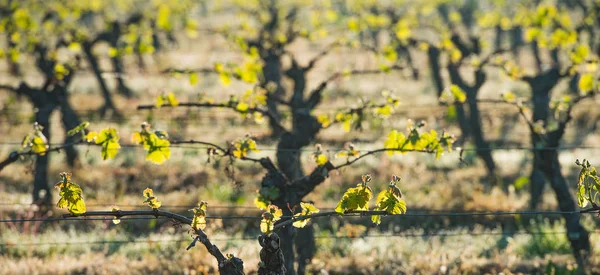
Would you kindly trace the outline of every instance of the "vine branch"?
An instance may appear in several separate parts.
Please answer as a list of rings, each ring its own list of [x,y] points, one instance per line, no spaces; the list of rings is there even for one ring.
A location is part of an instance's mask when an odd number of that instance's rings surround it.
[[[152,210],[136,210],[126,211],[122,210],[114,211],[89,211],[80,215],[66,214],[62,216],[63,218],[82,217],[112,216],[118,219],[119,218],[127,216],[144,216],[165,217],[176,221],[183,224],[191,225],[192,221],[190,218],[171,212],[154,209]],[[216,245],[212,244],[204,231],[200,229],[194,230],[197,235],[195,240],[199,240],[206,248],[211,255],[217,259],[220,269],[223,267],[227,260],[227,259]]]

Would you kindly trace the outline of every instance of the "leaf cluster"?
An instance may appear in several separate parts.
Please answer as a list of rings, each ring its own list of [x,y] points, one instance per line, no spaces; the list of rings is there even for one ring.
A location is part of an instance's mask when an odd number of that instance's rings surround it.
[[[143,191],[143,195],[145,199],[143,202],[143,203],[148,205],[149,206],[153,209],[159,209],[162,204],[153,193],[153,190],[149,188],[147,188]]]
[[[168,139],[168,134],[163,131],[152,131],[150,124],[144,122],[141,126],[142,130],[138,132],[134,132],[132,136],[132,140],[134,143],[142,145],[147,152],[146,160],[150,161],[156,164],[161,164],[170,158],[171,151],[170,150],[170,142]]]
[[[390,156],[396,153],[407,154],[405,153],[412,151],[422,151],[435,153],[436,158],[440,158],[444,151],[451,152],[454,139],[454,137],[446,133],[442,133],[439,137],[437,131],[431,130],[428,132],[420,133],[419,128],[423,127],[425,123],[421,122],[416,125],[409,123],[408,132],[406,135],[396,130],[392,130],[384,143],[384,147]]]

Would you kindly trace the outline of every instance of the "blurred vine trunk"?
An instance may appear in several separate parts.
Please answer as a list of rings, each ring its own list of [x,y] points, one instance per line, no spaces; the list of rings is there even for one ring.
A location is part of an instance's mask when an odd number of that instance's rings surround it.
[[[117,54],[111,57],[110,58],[113,68],[114,72],[117,82],[117,91],[122,95],[128,98],[134,97],[133,91],[125,84],[124,77],[124,66],[123,61],[121,56]],[[111,30],[107,37],[107,41],[112,48],[118,49],[118,45],[119,39],[121,35],[121,27],[119,22],[113,22]]]
[[[115,56],[110,58],[114,70],[115,76],[117,83],[117,89],[118,93],[119,93],[128,98],[134,97],[133,96],[133,91],[125,84],[124,77],[125,73],[124,70],[124,66],[122,58],[117,56]]]
[[[482,68],[477,68],[475,72],[475,84],[469,85],[459,73],[459,64],[448,63],[447,68],[450,78],[450,82],[460,88],[465,92],[468,110],[465,109],[464,104],[460,103],[455,104],[448,108],[454,108],[461,133],[460,137],[456,144],[463,144],[468,138],[472,137],[477,150],[477,155],[485,164],[488,177],[494,185],[496,181],[496,165],[493,159],[491,148],[484,135],[482,127],[481,114],[477,100],[478,93],[486,80],[486,75]],[[437,91],[438,98],[440,97],[445,87],[442,75],[442,67],[440,63],[440,49],[436,47],[428,47],[428,61],[431,68],[431,74],[432,80]],[[465,53],[468,51],[478,51],[475,47],[472,49],[467,49],[463,46]]]
[[[463,118],[459,117],[459,124],[465,124],[461,128],[469,129],[469,133],[472,138],[477,150],[477,155],[485,164],[488,177],[492,184],[495,184],[496,174],[496,165],[492,155],[492,151],[490,146],[484,136],[482,125],[481,115],[478,104],[478,94],[486,79],[486,75],[482,67],[475,70],[475,83],[471,85],[467,84],[460,74],[458,65],[450,63],[448,67],[451,82],[459,87],[465,92],[468,109],[468,114],[465,114]],[[459,105],[462,109],[463,104],[456,104],[458,113]]]
[[[445,88],[444,81],[442,77],[442,68],[440,60],[440,49],[436,47],[430,46],[427,50],[429,67],[431,68],[431,77],[435,88],[437,93],[437,97],[440,98]],[[456,142],[456,144],[463,144],[469,137],[471,132],[468,121],[467,115],[463,105],[461,104],[456,104],[448,108],[454,108],[456,114],[456,118],[459,122],[459,127],[461,131],[461,134],[459,138]]]
[[[456,85],[465,92],[468,113],[463,103],[457,103],[453,105],[461,133],[460,137],[455,144],[461,145],[467,140],[472,137],[474,143],[477,150],[477,155],[485,164],[488,177],[493,186],[496,182],[496,165],[493,159],[491,148],[484,136],[482,126],[481,115],[477,101],[478,93],[486,80],[486,76],[482,66],[478,66],[474,72],[475,80],[473,84],[468,84],[460,73],[460,63],[456,63],[449,61],[445,68],[448,70],[451,84]],[[472,55],[477,55],[481,54],[481,48],[477,36],[469,34],[467,38],[463,38],[455,31],[450,38],[452,42],[461,53],[462,58]],[[438,90],[438,98],[442,94],[444,85],[441,74],[440,53],[440,49],[435,47],[430,46],[428,50],[429,63],[433,71],[438,71],[432,73],[433,82]],[[474,11],[478,9],[478,1],[472,0],[467,0],[459,9],[462,18],[462,24],[468,34],[474,24],[475,18],[473,17]],[[448,4],[443,4],[438,7],[438,11],[445,23],[449,25],[451,29],[458,28],[452,20],[450,20]],[[496,48],[501,47],[502,41],[502,29],[497,27],[495,40]]]
[[[282,86],[282,71],[281,56],[271,50],[267,50],[268,52],[263,59],[264,63],[262,70],[264,79],[262,81],[261,86],[266,87],[273,86],[274,90],[269,91],[269,95],[267,98],[267,106],[268,110],[271,115],[269,118],[269,124],[271,131],[271,136],[274,138],[280,137],[284,133],[284,129],[281,128],[279,122],[281,115],[278,109],[278,105],[277,98],[281,98],[284,96],[285,92]]]
[[[120,114],[116,108],[112,100],[112,96],[109,90],[103,77],[102,76],[102,72],[99,66],[98,61],[92,50],[93,46],[92,42],[85,41],[82,45],[83,51],[92,69],[93,73],[95,77],[98,82],[102,95],[104,99],[104,104],[99,110],[100,116],[103,117],[107,114],[108,111],[112,111],[113,115],[120,116]]]
[[[523,36],[522,27],[518,26],[514,26],[510,31],[510,38],[511,36],[510,43],[510,47],[511,53],[515,59],[519,59],[519,50],[523,45]]]
[[[572,196],[567,183],[562,173],[557,149],[549,149],[558,147],[563,136],[567,123],[570,119],[570,113],[568,117],[560,123],[557,129],[544,134],[537,133],[531,129],[531,139],[533,148],[543,147],[545,149],[533,150],[534,160],[531,178],[531,208],[535,210],[541,201],[546,178],[549,181],[551,187],[555,193],[559,206],[560,211],[567,212],[577,212],[576,203]],[[546,127],[550,114],[550,99],[551,91],[557,84],[561,77],[558,67],[554,67],[544,73],[532,78],[526,79],[532,90],[533,110],[533,122],[541,121]],[[589,233],[585,229],[580,222],[580,214],[567,213],[563,215],[566,222],[567,236],[570,242],[573,252],[581,271],[585,273],[585,268],[590,249]]]

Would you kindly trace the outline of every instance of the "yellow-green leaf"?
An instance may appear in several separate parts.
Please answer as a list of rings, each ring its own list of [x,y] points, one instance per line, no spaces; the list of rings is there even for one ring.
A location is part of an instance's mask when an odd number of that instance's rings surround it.
[[[585,95],[592,91],[594,87],[594,78],[592,74],[583,74],[585,75],[581,75],[578,84],[579,91],[581,95]]]
[[[189,81],[192,86],[196,85],[198,83],[199,79],[197,73],[193,72],[189,74]]]
[[[82,189],[75,183],[71,181],[71,174],[64,172],[60,174],[61,181],[55,184],[55,188],[59,189],[59,194],[60,198],[57,204],[57,207],[62,208],[66,207],[71,214],[76,215],[80,215],[86,212],[86,206],[83,199],[82,193]]]

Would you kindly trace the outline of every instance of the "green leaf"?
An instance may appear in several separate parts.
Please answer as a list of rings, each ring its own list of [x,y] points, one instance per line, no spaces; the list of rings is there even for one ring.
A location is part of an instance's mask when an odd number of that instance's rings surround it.
[[[450,90],[456,101],[462,103],[466,101],[466,95],[464,91],[458,86],[453,84],[452,86],[451,84]]]
[[[585,184],[584,186],[583,184],[578,186],[578,193],[577,191],[578,203],[579,207],[583,208],[587,206],[588,202],[587,198],[586,197]]]
[[[189,79],[190,85],[194,86],[195,85],[198,83],[199,79],[199,78],[197,74],[198,73],[193,72],[189,74]]]
[[[117,207],[118,206],[113,205],[112,207],[111,205],[111,212],[117,212],[121,210]],[[111,221],[115,224],[115,225],[120,223],[120,219],[116,217]]]
[[[144,123],[142,126],[142,131],[138,132],[134,132],[132,136],[132,141],[141,145],[148,153],[145,159],[149,161],[156,164],[161,164],[170,158],[170,143],[168,139],[168,133],[160,131],[156,131],[152,132],[149,124]]]
[[[529,177],[525,176],[524,177],[520,177],[515,180],[513,184],[516,190],[520,190],[522,189],[530,183],[530,181]]]
[[[155,104],[156,109],[166,105],[173,106],[177,106],[179,105],[179,101],[176,99],[175,95],[171,92],[165,95],[161,95],[157,96]]]
[[[257,146],[255,141],[249,136],[239,139],[233,143],[233,153],[234,157],[238,158],[242,158],[246,157],[249,152],[258,152]]]
[[[191,227],[195,230],[204,230],[206,227],[206,214],[208,202],[202,201],[198,204],[198,206],[190,210],[194,213],[193,219],[192,220]]]
[[[517,98],[515,94],[509,91],[502,94],[502,98],[505,102],[509,102],[510,103],[515,102]]]
[[[402,193],[396,185],[400,182],[400,178],[394,175],[386,190],[380,192],[377,197],[376,202],[375,211],[385,211],[389,214],[395,215],[400,214],[406,214],[406,204],[402,197]],[[372,218],[372,222],[376,224],[380,224],[382,218],[378,215],[374,215]]]
[[[120,137],[117,132],[115,128],[106,128],[98,133],[94,132],[90,132],[86,137],[89,143],[94,140],[95,144],[101,145],[102,149],[102,156],[104,160],[113,159],[116,155],[121,147],[119,143]]]
[[[44,156],[48,148],[48,146],[46,142],[46,139],[42,136],[37,136],[33,138],[31,142],[31,148],[34,153]]]
[[[179,103],[174,94],[171,92],[166,95],[166,99],[167,103],[171,106],[178,106],[179,104]]]
[[[585,95],[592,91],[594,87],[594,78],[592,74],[583,74],[585,75],[581,75],[578,84],[579,91],[581,95]]]
[[[149,206],[154,209],[159,209],[162,203],[153,195],[153,190],[149,188],[147,188],[143,191],[143,195],[145,199],[143,202],[143,203],[148,205]]]
[[[273,231],[275,222],[281,219],[282,214],[282,210],[277,207],[278,206],[272,205],[267,206],[267,211],[262,214],[262,219],[260,225],[261,232],[267,234]]]
[[[458,103],[464,103],[466,100],[466,95],[464,91],[458,86],[454,84],[452,84],[449,88],[445,89],[440,96],[439,100],[444,103],[451,104]]]
[[[220,80],[224,87],[225,86],[229,86],[231,83],[231,78],[229,73],[227,72],[223,72],[219,74]]]
[[[312,203],[307,203],[301,202],[300,204],[301,208],[301,212],[294,215],[295,218],[309,216],[313,214],[318,213],[321,211],[315,207]],[[300,220],[293,223],[293,226],[298,228],[302,228],[306,226],[310,220],[310,218],[305,218],[307,219]]]
[[[249,105],[243,102],[241,102],[237,104],[236,109],[238,112],[245,113],[248,111],[249,107]]]
[[[256,207],[262,210],[266,210],[270,202],[264,197],[263,196],[259,194],[256,198],[255,196],[254,203]]]
[[[338,203],[335,209],[336,212],[342,215],[348,211],[365,211],[369,210],[368,204],[372,196],[372,192],[370,188],[367,184],[363,182],[358,184],[356,188],[349,188],[344,194],[342,198]]]
[[[66,207],[71,214],[76,215],[80,215],[86,212],[86,206],[84,202],[82,194],[82,190],[79,185],[71,181],[71,174],[64,172],[60,173],[61,181],[55,184],[55,188],[56,188],[60,191],[59,194],[60,198],[57,204],[57,207],[62,208]]]
[[[78,133],[82,132],[89,126],[89,122],[84,122],[80,124],[67,132],[68,137],[69,136],[72,136]]]

